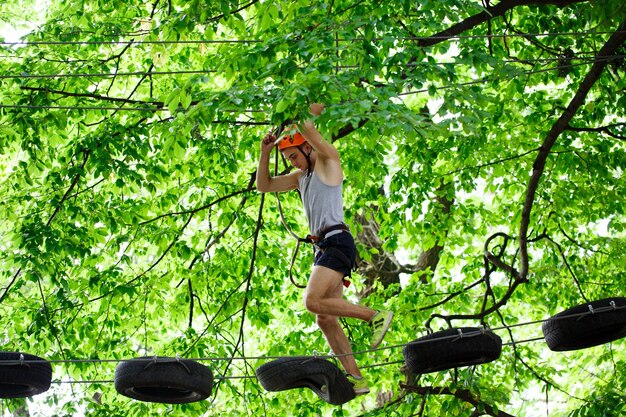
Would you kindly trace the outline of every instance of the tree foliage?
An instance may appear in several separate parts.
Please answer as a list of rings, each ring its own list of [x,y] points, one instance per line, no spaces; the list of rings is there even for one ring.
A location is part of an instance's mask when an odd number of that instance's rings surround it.
[[[623,341],[566,354],[550,352],[542,342],[513,343],[542,336],[537,322],[575,304],[624,294],[626,123],[626,7],[621,0],[503,0],[496,4],[468,0],[430,1],[191,1],[7,1],[0,4],[0,23],[5,37],[24,29],[23,42],[2,43],[0,110],[0,251],[0,349],[29,352],[55,361],[53,389],[27,403],[32,416],[45,406],[45,415],[133,416],[148,415],[382,415],[531,416],[541,412],[570,416],[622,415],[625,387]],[[308,391],[265,393],[254,377],[254,369],[269,357],[327,351],[326,343],[287,277],[294,243],[281,224],[276,197],[255,192],[254,177],[261,135],[286,120],[306,118],[309,102],[325,102],[326,110],[315,122],[340,151],[347,179],[344,189],[347,220],[358,238],[360,265],[348,297],[376,308],[386,306],[398,315],[385,344],[398,347],[431,330],[452,326],[483,325],[495,328],[506,344],[500,359],[492,364],[416,377],[401,373],[402,352],[394,347],[356,356],[377,392],[339,407],[328,406]],[[176,356],[202,359],[217,377],[212,399],[196,404],[171,406],[136,402],[116,394],[112,383],[115,361],[136,356]],[[307,234],[297,193],[279,196],[288,225],[298,234]],[[349,319],[344,323],[356,351],[366,350],[367,328]],[[302,251],[293,270],[301,283],[310,269],[310,252]],[[4,401],[3,408],[18,414],[24,403]],[[277,158],[276,173],[290,168]]]

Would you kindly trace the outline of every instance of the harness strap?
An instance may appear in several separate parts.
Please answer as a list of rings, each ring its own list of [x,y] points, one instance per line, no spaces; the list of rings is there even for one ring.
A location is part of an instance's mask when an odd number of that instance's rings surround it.
[[[320,232],[320,236],[307,235],[307,236],[305,240],[309,240],[312,241],[307,243],[316,243],[316,242],[324,240],[329,233],[333,231],[339,230],[348,231],[350,230],[348,226],[344,223],[340,223],[340,224],[333,225],[328,227],[324,229]]]
[[[329,247],[323,250],[326,252],[330,252],[335,256],[341,260],[347,268],[349,270],[353,270],[354,266],[350,260],[345,254],[335,247]],[[344,287],[348,288],[349,287],[351,283],[348,279],[344,278],[342,279]]]
[[[320,236],[308,235],[304,238],[297,237],[297,244],[292,256],[291,263],[289,270],[289,277],[293,285],[299,288],[306,288],[306,286],[297,284],[293,276],[293,270],[299,249],[301,243],[309,243],[314,245],[319,242],[325,239],[327,235],[331,232],[339,230],[345,231],[349,231],[349,227],[343,223],[330,226],[320,232]],[[331,246],[320,250],[331,253],[343,263],[348,270],[356,270],[356,266],[351,261],[344,253],[335,247]],[[343,285],[347,288],[350,286],[351,282],[344,278],[343,281]]]

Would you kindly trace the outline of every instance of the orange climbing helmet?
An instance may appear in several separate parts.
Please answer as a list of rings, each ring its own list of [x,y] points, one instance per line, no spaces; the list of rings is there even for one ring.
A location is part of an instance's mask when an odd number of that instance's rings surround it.
[[[278,140],[278,146],[279,150],[283,150],[287,148],[292,147],[299,146],[306,142],[306,140],[302,134],[296,130],[296,126],[294,124],[293,128],[288,130],[289,133],[284,135],[283,137]]]

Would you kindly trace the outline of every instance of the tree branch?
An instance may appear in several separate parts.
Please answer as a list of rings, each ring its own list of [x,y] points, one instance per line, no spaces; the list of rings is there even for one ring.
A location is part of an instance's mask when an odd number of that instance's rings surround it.
[[[482,279],[476,282],[467,288],[468,289],[477,285],[482,282],[486,282],[486,289],[480,313],[470,314],[444,315],[440,314],[432,314],[427,323],[427,327],[434,318],[440,318],[449,323],[452,320],[469,319],[477,319],[482,320],[491,313],[497,312],[499,308],[506,304],[518,286],[528,281],[527,279],[520,277],[518,271],[500,259],[504,254],[507,243],[512,238],[504,233],[499,232],[494,234],[488,238],[484,246],[485,273]],[[507,291],[498,302],[497,301],[489,283],[490,274],[495,271],[495,268],[499,268],[508,272],[514,278]],[[499,253],[495,256],[489,249],[489,245],[491,241],[498,237],[503,237],[505,241]],[[493,298],[493,305],[487,309],[487,298],[490,294]],[[453,294],[454,297],[459,294]]]
[[[616,127],[626,128],[626,123],[619,123],[615,124],[594,128],[584,127],[574,127],[568,124],[567,130],[578,132],[590,132],[603,133],[620,140],[626,140],[626,136],[614,133],[609,129]]]
[[[452,293],[442,300],[429,306],[421,307],[418,311],[430,310],[435,308],[446,303],[452,299],[462,294],[483,282],[484,278],[482,278],[465,287],[461,290]]]
[[[194,214],[193,212],[188,218],[184,225],[181,228],[178,233],[172,241],[155,262],[154,262],[145,270],[133,278],[120,285],[118,285],[109,291],[97,297],[90,299],[89,302],[93,302],[101,299],[116,291],[118,289],[130,285],[144,276],[158,265],[164,258],[178,240],[183,233],[186,228],[190,223],[193,218]]]
[[[155,106],[158,108],[163,108],[165,104],[162,102],[148,102],[140,100],[134,100],[125,98],[105,96],[103,95],[91,93],[76,93],[53,89],[45,87],[37,87],[21,86],[22,90],[42,92],[59,95],[66,97],[73,97],[88,98],[98,100],[128,104],[138,104]]]
[[[81,174],[89,158],[90,153],[91,152],[87,149],[83,151],[84,157],[83,161],[79,169],[79,171],[57,205],[54,211],[46,223],[46,227],[49,227],[53,220],[57,216],[61,209],[65,201],[70,198],[72,191],[76,186],[81,178],[82,174]],[[4,287],[4,291],[0,297],[0,304],[5,299],[11,287],[14,285],[22,270],[21,266],[15,273],[12,278],[8,285]]]
[[[586,296],[581,286],[580,282],[572,268],[560,244],[559,244],[547,235],[544,237],[557,248],[561,258],[565,264],[569,273],[572,277],[581,295],[585,302],[589,302],[589,300]]]
[[[554,124],[544,140],[533,166],[533,171],[527,187],[526,196],[523,206],[519,237],[520,249],[520,278],[526,279],[529,265],[528,252],[528,240],[527,236],[531,212],[539,182],[543,173],[548,155],[560,134],[568,128],[570,122],[577,111],[584,103],[587,95],[610,61],[595,61],[592,67],[581,83],[577,91],[564,112]],[[599,56],[609,56],[614,54],[623,44],[626,40],[626,22],[622,22],[618,29],[612,35],[598,53]]]
[[[498,302],[493,304],[490,308],[484,310],[479,313],[471,314],[456,314],[450,315],[432,314],[429,321],[435,318],[440,318],[448,322],[451,320],[479,319],[482,320],[483,318],[496,311],[507,303],[517,287],[521,284],[525,282],[516,278],[510,285],[506,292]]]
[[[231,10],[230,9],[229,14],[234,14],[238,13],[247,8],[253,5],[259,1],[260,0],[251,0],[250,2],[246,4],[241,6],[239,9]],[[220,20],[227,16],[224,14],[219,14],[221,15],[214,16],[207,20],[207,24],[209,22],[221,21]]]
[[[226,306],[229,301],[239,290],[246,282],[245,278],[227,295],[225,299],[217,310],[213,315],[212,319],[208,322],[201,334],[195,339],[195,341],[189,344],[186,351],[182,353],[184,355],[188,354],[191,349],[201,340],[208,331],[210,327],[214,324],[217,317]]]
[[[250,300],[249,295],[252,278],[254,274],[258,244],[258,240],[263,222],[263,210],[265,197],[265,193],[262,193],[257,220],[257,224],[254,233],[252,252],[248,273],[245,281],[246,285],[243,303],[241,310],[241,319],[238,339],[235,346],[234,353],[238,350],[239,346],[246,347],[243,342],[244,336],[244,327],[247,308]],[[233,359],[232,357],[228,360],[222,374],[227,374],[228,369],[232,363]],[[245,356],[245,352],[242,351],[242,356]],[[218,386],[219,382],[215,385]]]
[[[202,253],[195,256],[187,269],[191,270],[197,261],[201,259],[202,255],[208,253],[210,248],[220,240],[227,232],[234,223],[238,216],[233,216],[230,221],[222,231],[212,238],[208,239],[204,249]],[[193,312],[193,303],[194,305],[193,298],[190,302],[189,326],[190,328],[192,324]],[[245,193],[240,202],[239,209],[243,209],[248,198],[248,197]],[[248,189],[252,189],[255,179],[255,175],[252,175],[248,185]],[[189,280],[188,284],[191,292],[191,280]],[[201,303],[200,308],[202,309]],[[178,286],[181,284],[179,282]]]
[[[534,153],[540,150],[540,148],[535,148],[528,151],[524,152],[520,154],[507,157],[496,160],[473,166],[465,167],[452,171],[450,171],[440,177],[446,177],[457,174],[464,171],[471,170],[480,170],[480,169],[510,161],[517,159],[522,158],[532,153]]]
[[[414,392],[422,396],[435,395],[450,395],[456,398],[477,407],[485,408],[483,413],[494,417],[516,417],[501,410],[498,410],[494,407],[476,398],[469,390],[459,389],[453,391],[449,388],[445,387],[426,387],[414,386],[401,383],[400,386],[407,391]]]
[[[428,47],[445,41],[496,17],[502,16],[507,12],[512,9],[519,6],[536,5],[554,5],[558,7],[564,7],[576,3],[588,1],[589,0],[510,0],[504,0],[494,6],[486,7],[484,11],[469,17],[461,22],[451,26],[447,29],[429,37],[418,40],[417,44],[422,47]]]

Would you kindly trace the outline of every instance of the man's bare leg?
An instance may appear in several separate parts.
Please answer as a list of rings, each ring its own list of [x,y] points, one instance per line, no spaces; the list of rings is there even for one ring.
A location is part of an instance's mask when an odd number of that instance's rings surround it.
[[[356,363],[350,343],[338,320],[339,317],[351,317],[369,321],[377,311],[353,304],[343,299],[343,273],[321,266],[314,266],[304,297],[304,302],[307,309],[316,315],[317,324],[322,331],[329,345],[344,367],[345,371],[356,377],[362,377],[361,373]]]
[[[376,313],[376,311],[367,307],[356,305],[342,298],[342,280],[345,274],[320,265],[314,267],[305,292],[304,299],[305,307],[311,312],[317,315],[329,315],[339,317],[350,317],[360,319],[369,322]],[[339,293],[336,292],[339,287]]]
[[[337,317],[328,315],[316,315],[317,322],[334,354],[339,355],[338,358],[346,372],[354,376],[361,377],[362,375],[358,367],[352,351],[351,345],[343,329],[339,323]]]

